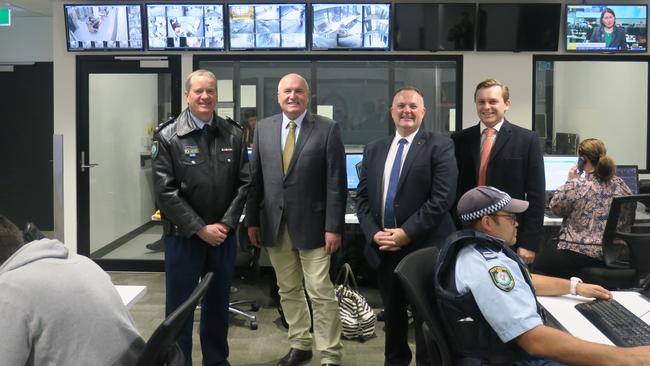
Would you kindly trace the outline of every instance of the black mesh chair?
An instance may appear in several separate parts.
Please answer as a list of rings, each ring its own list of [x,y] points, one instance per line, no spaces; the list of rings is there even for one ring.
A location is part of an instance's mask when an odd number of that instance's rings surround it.
[[[435,305],[432,300],[435,295],[433,284],[434,270],[438,255],[438,247],[427,247],[409,254],[397,265],[395,272],[405,292],[407,299],[411,306],[416,320],[422,322],[422,330],[429,358],[432,365],[449,366],[453,365],[451,356],[438,313],[434,309]]]
[[[195,310],[201,299],[207,291],[213,276],[212,271],[205,275],[186,301],[182,304],[163,321],[156,329],[148,340],[142,353],[136,362],[136,366],[176,366],[184,365],[185,357],[182,352],[176,341],[183,326],[188,319],[192,318]]]
[[[599,284],[611,290],[632,288],[640,286],[640,280],[650,273],[650,215],[643,210],[641,205],[650,208],[650,194],[635,195],[615,197],[612,201],[603,237],[603,256],[605,267],[586,267],[578,271],[577,275],[586,282]]]
[[[236,258],[235,271],[240,273],[239,278],[243,280],[247,280],[252,283],[256,283],[259,278],[259,265],[260,249],[252,245],[249,241],[247,234],[247,228],[243,225],[239,225],[236,235],[238,249]],[[258,327],[256,315],[244,311],[240,307],[244,305],[248,305],[250,310],[254,312],[259,311],[259,306],[256,300],[250,299],[242,299],[229,302],[229,311],[231,314],[245,318],[249,323],[249,328],[255,331]],[[236,292],[237,289],[233,287],[233,292]]]

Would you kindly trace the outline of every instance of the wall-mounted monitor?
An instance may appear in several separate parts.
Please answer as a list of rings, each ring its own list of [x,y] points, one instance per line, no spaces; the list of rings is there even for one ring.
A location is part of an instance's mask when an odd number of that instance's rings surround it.
[[[151,50],[169,50],[173,49],[194,50],[224,50],[224,39],[223,4],[146,4],[148,32],[148,41],[147,48]]]
[[[513,4],[495,4],[481,3],[478,7],[477,32],[477,51],[558,51],[561,11],[561,4],[557,3]]]
[[[230,40],[230,50],[271,49],[306,49],[306,4],[286,4],[232,4],[228,5]]]
[[[474,44],[476,5],[471,3],[395,3],[394,32],[394,50],[401,50],[442,51],[442,50],[467,51],[474,50]]]
[[[94,3],[96,4],[64,4],[67,44],[68,51],[128,50],[143,50],[142,14],[142,6],[137,4],[123,5]]]
[[[647,5],[615,5],[599,4],[597,5],[567,5],[566,12],[566,51],[585,52],[647,52]]]
[[[390,48],[390,4],[353,3],[337,4],[312,4],[312,49],[318,50],[327,49],[379,49],[386,50]]]

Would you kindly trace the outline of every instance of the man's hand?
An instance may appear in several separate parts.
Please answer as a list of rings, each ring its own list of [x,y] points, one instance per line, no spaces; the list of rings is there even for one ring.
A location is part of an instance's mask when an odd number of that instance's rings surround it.
[[[613,298],[611,292],[604,288],[598,285],[582,283],[578,283],[576,289],[576,293],[581,296],[590,298],[594,298],[608,300]]]
[[[410,243],[410,238],[406,234],[403,229],[399,228],[387,228],[382,231],[377,232],[373,237],[373,241],[379,246],[379,250],[386,251],[396,251],[401,249],[401,247]]]
[[[252,245],[258,248],[262,247],[261,246],[261,238],[260,229],[259,227],[251,226],[252,227],[248,227],[248,236],[250,241]]]
[[[342,239],[341,238],[341,234],[332,232],[325,232],[325,254],[330,255],[336,251],[340,247]]]
[[[520,247],[518,248],[517,249],[517,254],[525,264],[530,264],[534,261],[536,253],[533,251]]]
[[[226,225],[222,223],[216,223],[212,224],[206,225],[197,232],[197,234],[201,239],[207,243],[212,246],[217,246],[221,244],[227,237],[230,228]]]

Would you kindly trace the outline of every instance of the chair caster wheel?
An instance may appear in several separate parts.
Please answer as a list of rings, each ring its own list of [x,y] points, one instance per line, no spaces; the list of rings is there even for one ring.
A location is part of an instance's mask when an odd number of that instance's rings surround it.
[[[258,325],[257,322],[251,322],[250,325],[250,329],[252,330],[256,330],[258,329]]]
[[[257,312],[260,308],[260,306],[258,304],[254,303],[252,303],[250,309],[251,307],[251,311]]]

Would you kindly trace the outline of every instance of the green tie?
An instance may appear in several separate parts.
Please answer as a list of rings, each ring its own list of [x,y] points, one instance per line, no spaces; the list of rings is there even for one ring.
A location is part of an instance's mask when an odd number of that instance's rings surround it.
[[[295,146],[295,136],[296,122],[291,120],[288,125],[289,129],[285,143],[283,154],[283,170],[286,175],[294,150]]]

